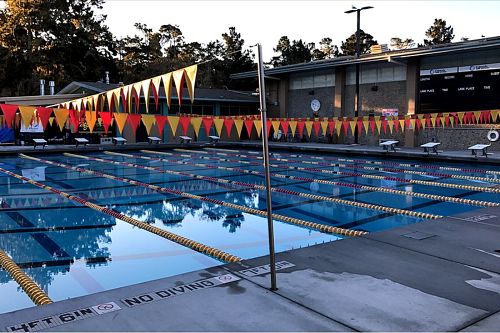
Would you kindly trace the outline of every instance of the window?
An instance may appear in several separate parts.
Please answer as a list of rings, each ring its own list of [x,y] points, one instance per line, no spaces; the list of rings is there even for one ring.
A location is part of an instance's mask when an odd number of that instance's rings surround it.
[[[307,89],[316,88],[327,87],[331,87],[335,86],[335,73],[316,73],[311,75],[291,75],[289,86],[290,91],[291,90]]]

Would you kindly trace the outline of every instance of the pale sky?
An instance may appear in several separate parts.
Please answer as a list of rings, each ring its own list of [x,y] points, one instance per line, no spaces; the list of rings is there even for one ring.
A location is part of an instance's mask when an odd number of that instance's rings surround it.
[[[244,47],[260,42],[263,46],[263,56],[266,61],[274,54],[273,49],[281,36],[287,35],[290,40],[297,39],[318,43],[322,37],[331,37],[337,46],[356,30],[356,14],[344,14],[353,5],[359,7],[371,5],[375,8],[361,12],[361,29],[373,35],[380,44],[390,44],[390,37],[411,38],[418,43],[423,43],[425,32],[432,24],[435,18],[444,18],[454,29],[455,41],[459,41],[461,37],[478,38],[482,36],[500,36],[500,1],[325,1],[241,1],[217,1],[129,0],[106,0],[103,12],[108,15],[106,23],[117,37],[135,34],[134,22],[144,23],[155,30],[162,24],[178,24],[187,41],[198,41],[204,43],[217,39],[221,40],[221,33],[228,31],[229,26],[235,26],[246,42]]]

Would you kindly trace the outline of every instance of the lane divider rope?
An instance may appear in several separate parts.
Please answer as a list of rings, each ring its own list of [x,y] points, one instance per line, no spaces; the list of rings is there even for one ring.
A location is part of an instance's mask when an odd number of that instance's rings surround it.
[[[421,218],[432,219],[442,218],[444,216],[425,213],[390,207],[347,200],[331,197],[322,196],[279,188],[273,188],[272,186],[271,191],[275,192],[288,194],[321,201],[326,201],[348,206],[349,206],[382,211],[394,214],[399,214]],[[222,183],[226,183],[233,184],[237,186],[249,187],[261,190],[266,190],[265,186],[240,182],[224,179],[197,175],[184,172],[174,171],[157,168],[166,172],[185,176],[195,178]],[[104,152],[107,154],[132,158],[139,158],[147,160],[152,160],[170,162],[170,160],[145,156],[111,152]],[[215,169],[219,167],[212,167],[207,164],[199,164],[199,166]],[[233,168],[228,168],[227,170],[243,172],[243,169]],[[190,164],[190,162],[177,162],[180,164]],[[225,169],[225,167],[221,167],[220,169]]]
[[[373,171],[382,171],[398,173],[412,174],[426,176],[441,177],[458,179],[479,181],[500,183],[500,179],[472,176],[449,174],[438,173],[432,172],[427,172],[411,170],[399,169],[380,167],[360,166],[356,165],[339,163],[331,163],[302,160],[296,160],[273,157],[269,159],[281,162],[294,163],[302,163],[306,164],[323,166],[332,167],[337,167],[349,169],[361,169]],[[257,157],[243,154],[236,154],[218,153],[227,156],[233,155],[238,157],[262,159],[261,155]]]
[[[328,157],[309,155],[298,154],[280,153],[276,153],[270,152],[270,154],[275,155],[283,155],[296,158],[310,158],[319,160],[323,160],[330,161],[328,160],[356,163],[382,165],[395,166],[415,168],[424,168],[449,171],[467,172],[474,173],[483,173],[500,175],[500,171],[493,170],[479,169],[468,168],[450,167],[426,164],[404,163],[393,162],[387,161],[377,161],[361,159],[349,159],[334,157],[330,156]],[[227,152],[239,153],[244,152],[248,153],[248,151],[237,150],[216,148],[208,148],[207,146],[206,150],[222,151]],[[260,154],[260,152],[256,152],[256,154]]]
[[[4,169],[0,168],[0,172],[29,183],[35,186],[56,194],[105,214],[106,214],[135,226],[181,245],[192,249],[201,253],[206,254],[219,260],[225,262],[237,262],[241,261],[241,258],[214,248],[175,234],[132,218],[112,209],[107,208],[90,202],[80,197],[76,196],[70,194],[20,175],[11,172]],[[24,154],[20,154],[20,157],[35,160],[39,159]]]
[[[496,207],[500,206],[500,203],[478,200],[469,199],[415,192],[396,190],[388,188],[363,185],[325,180],[316,179],[303,177],[271,173],[272,177],[307,181],[321,183],[329,185],[347,187],[359,189],[393,194],[398,195],[418,197],[433,200],[463,204],[484,207]],[[262,172],[231,167],[214,166],[214,165],[180,161],[164,160],[166,161],[180,164],[184,164],[202,167],[206,167],[257,175],[264,175],[264,173]],[[188,158],[193,156],[185,153],[178,155],[166,152],[159,152],[147,150],[141,150],[141,152],[152,154],[187,157]],[[204,156],[200,156],[196,158],[202,159],[232,162],[236,163],[241,161],[222,158]],[[260,163],[250,162],[243,162],[253,165],[261,165]]]
[[[0,250],[0,265],[5,269],[24,291],[33,302],[37,305],[42,305],[49,304],[53,303],[46,293],[20,268],[4,251]]]
[[[484,187],[469,185],[464,185],[448,183],[444,183],[432,181],[428,181],[385,176],[357,173],[353,172],[337,171],[314,168],[302,167],[298,167],[282,165],[270,164],[270,167],[285,169],[305,171],[333,174],[344,175],[356,177],[361,177],[365,178],[389,180],[427,186],[431,186],[440,187],[460,189],[472,191],[498,193],[500,193],[500,188],[496,187]],[[254,159],[262,159],[262,157],[243,155],[236,155],[242,157],[246,157]],[[228,156],[223,153],[215,153],[218,155]],[[198,151],[192,150],[191,153],[198,153]],[[302,161],[298,161],[300,164]],[[180,151],[175,149],[173,150]]]

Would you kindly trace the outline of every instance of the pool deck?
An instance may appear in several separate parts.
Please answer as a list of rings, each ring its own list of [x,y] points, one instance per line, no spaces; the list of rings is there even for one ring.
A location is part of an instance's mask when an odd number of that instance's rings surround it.
[[[313,143],[297,143],[275,142],[270,141],[269,144],[270,149],[274,149],[294,151],[324,152],[360,156],[374,156],[380,158],[400,158],[415,159],[423,161],[468,162],[480,162],[484,164],[500,164],[500,152],[492,150],[493,154],[487,157],[481,156],[475,157],[469,150],[451,151],[446,151],[442,152],[437,155],[433,153],[428,154],[423,152],[423,148],[408,148],[404,147],[394,152],[386,152],[379,146],[356,145]],[[0,146],[0,155],[14,155],[20,153],[29,154],[75,152],[96,152],[108,150],[117,151],[122,151],[144,149],[153,149],[164,150],[178,148],[188,149],[193,148],[213,147],[233,149],[243,148],[261,149],[262,145],[262,141],[246,141],[234,142],[222,141],[216,144],[212,144],[207,142],[179,143],[163,143],[159,144],[137,143],[129,143],[121,145],[110,145],[90,144],[85,147],[75,147],[75,145],[50,145],[44,148],[41,147],[33,148],[33,146],[22,146],[4,145]],[[499,144],[493,142],[492,147]]]
[[[94,294],[0,315],[0,329],[44,328],[51,331],[499,331],[500,324],[500,208],[485,208],[447,218],[419,223],[367,235],[289,251],[277,254],[277,262],[286,261],[294,266],[278,270],[277,280],[279,289],[274,293],[269,290],[269,275],[265,269],[251,269],[268,263],[268,257],[262,257]],[[76,311],[103,304],[117,311],[99,314],[94,310]],[[198,282],[198,288],[184,286]],[[48,322],[58,326],[47,328]]]

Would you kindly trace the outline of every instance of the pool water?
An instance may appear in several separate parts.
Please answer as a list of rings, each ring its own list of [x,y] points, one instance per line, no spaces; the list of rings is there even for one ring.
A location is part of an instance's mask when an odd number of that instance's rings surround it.
[[[82,156],[109,160],[104,162],[59,154],[37,155],[43,162],[17,157],[0,158],[1,168],[114,210],[146,223],[246,259],[268,254],[267,218],[238,210],[173,194],[159,193],[147,188],[51,165],[44,161],[51,161],[96,171],[247,207],[266,211],[265,191],[253,188],[252,184],[265,185],[259,151],[232,151],[200,149],[191,151],[171,150],[162,155],[140,151],[129,152],[130,156],[111,155],[104,153],[78,153]],[[222,264],[219,260],[200,253],[6,174],[0,172],[0,247],[55,301],[89,294],[215,266]],[[430,165],[407,166],[408,161],[389,161],[365,157],[361,159],[323,154],[273,152],[271,160],[272,184],[273,188],[347,200],[445,216],[482,208],[478,206],[361,189],[356,185],[362,185],[500,203],[500,194],[485,191],[489,187],[497,186],[500,167],[434,163]],[[326,225],[372,232],[423,221],[421,217],[397,214],[284,193],[272,193],[273,213]],[[283,251],[341,239],[345,236],[325,234],[315,230],[275,221],[276,251]],[[0,313],[35,306],[5,270],[0,269]],[[414,184],[410,180],[417,180],[473,186],[474,190]],[[194,178],[193,174],[231,181],[227,183]],[[134,163],[128,166],[114,164],[109,161]],[[138,166],[151,166],[157,170],[146,170]],[[366,178],[367,174],[386,178]],[[342,186],[332,185],[331,182],[341,182]],[[448,166],[461,169],[448,171]],[[158,170],[174,171],[166,174]],[[468,176],[460,180],[454,176]]]

